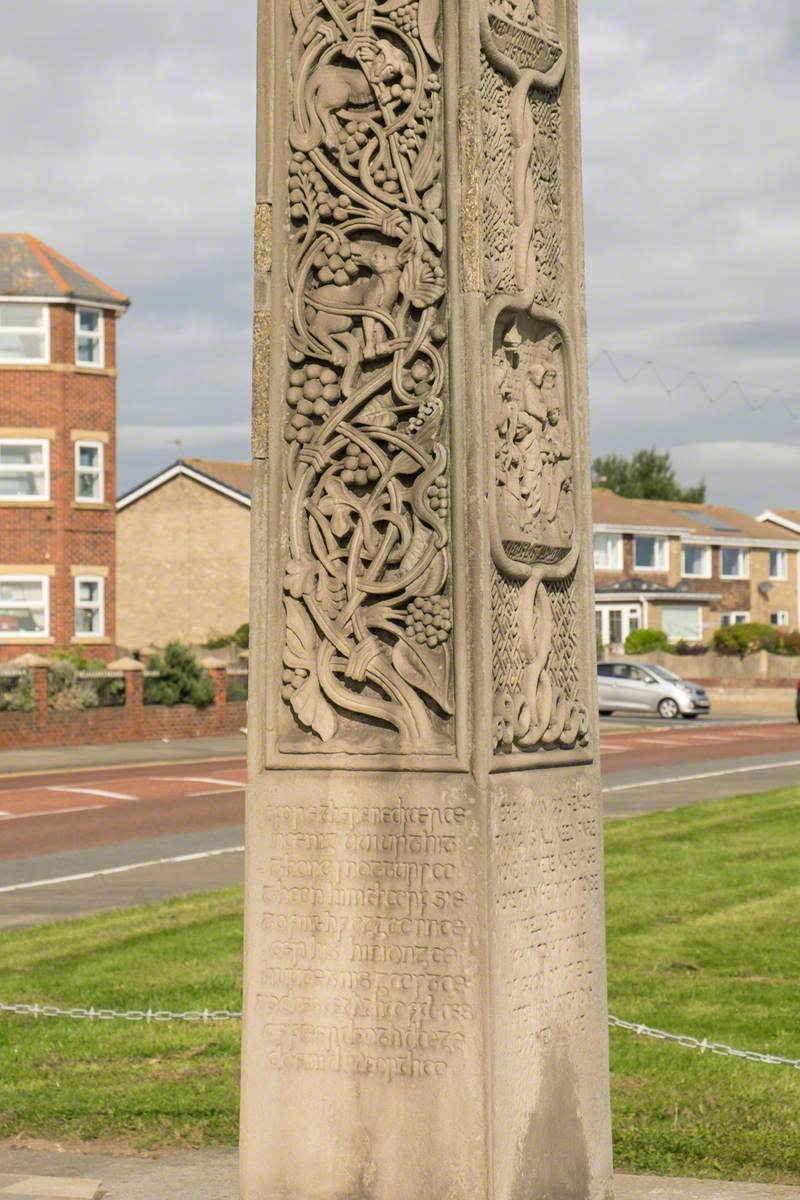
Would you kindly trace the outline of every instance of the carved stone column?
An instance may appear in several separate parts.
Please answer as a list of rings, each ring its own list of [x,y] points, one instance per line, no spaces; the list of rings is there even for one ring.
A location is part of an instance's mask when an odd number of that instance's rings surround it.
[[[584,332],[576,0],[261,0],[254,419],[253,571],[242,1156],[243,1200],[606,1200],[611,1181],[604,959],[601,819],[597,765]]]

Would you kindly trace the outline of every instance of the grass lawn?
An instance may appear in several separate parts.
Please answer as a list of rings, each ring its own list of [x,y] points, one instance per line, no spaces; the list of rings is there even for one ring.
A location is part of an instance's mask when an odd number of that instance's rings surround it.
[[[607,829],[610,1010],[624,1018],[741,1047],[800,1058],[800,788],[612,823]],[[138,1147],[234,1143],[237,1131],[238,1025],[152,1025],[39,1019],[0,1016],[0,1135],[71,1140],[111,1139]],[[618,1169],[800,1183],[800,1071],[719,1058],[613,1031],[611,1038],[616,1152]],[[241,893],[233,890],[78,921],[5,934],[0,941],[0,999],[111,1007],[183,1009],[240,1007]]]

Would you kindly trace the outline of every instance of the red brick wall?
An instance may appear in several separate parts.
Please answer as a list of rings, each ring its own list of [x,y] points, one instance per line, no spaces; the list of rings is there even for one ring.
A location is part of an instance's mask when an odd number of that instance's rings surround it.
[[[105,367],[100,369],[75,366],[75,308],[71,305],[50,306],[51,327],[51,362],[48,367],[0,366],[0,429],[54,430],[50,453],[51,497],[48,503],[14,505],[0,503],[0,565],[47,566],[53,570],[50,582],[50,645],[66,647],[74,641],[74,581],[70,567],[79,565],[106,569],[104,644],[85,639],[91,657],[108,661],[115,657],[115,609],[116,377],[115,312],[105,311]],[[104,494],[103,505],[75,505],[74,444],[72,432],[78,430],[106,434]],[[31,638],[14,643],[0,639],[0,662],[40,648]]]
[[[44,713],[0,713],[0,751],[30,747],[101,744],[127,741],[174,740],[186,738],[234,734],[247,724],[246,702],[237,701],[200,710],[190,705],[168,707],[151,705],[69,711],[48,710]]]

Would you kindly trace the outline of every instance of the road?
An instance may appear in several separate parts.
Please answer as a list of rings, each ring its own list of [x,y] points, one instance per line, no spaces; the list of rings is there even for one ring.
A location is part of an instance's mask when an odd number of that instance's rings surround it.
[[[0,928],[24,925],[239,883],[242,873],[245,759],[238,756],[153,765],[90,766],[86,770],[0,777]],[[721,720],[679,725],[603,721],[601,740],[605,812],[608,819],[720,797],[795,784],[800,778],[800,725],[793,722],[738,722]]]

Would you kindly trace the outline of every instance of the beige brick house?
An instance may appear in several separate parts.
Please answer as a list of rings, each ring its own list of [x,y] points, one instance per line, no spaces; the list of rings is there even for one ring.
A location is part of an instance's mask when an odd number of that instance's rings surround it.
[[[231,633],[248,620],[250,489],[250,464],[183,459],[122,496],[117,503],[117,559],[118,583],[117,636],[119,644],[131,652],[147,646],[162,646],[173,637],[192,644],[200,644],[214,634]]]
[[[757,519],[726,507],[625,499],[601,488],[593,494],[597,630],[605,646],[621,645],[632,628],[663,629],[673,641],[706,642],[720,625],[753,620],[787,629],[800,628],[800,513],[766,513]],[[249,463],[182,459],[120,498],[117,511],[118,642],[129,651],[164,643],[172,637],[199,645],[216,633],[230,634],[248,619],[249,530],[251,477]]]
[[[632,628],[663,629],[673,641],[706,642],[719,626],[751,620],[792,630],[800,626],[800,521],[781,525],[721,506],[625,499],[603,488],[593,492],[594,550],[597,631],[605,646],[622,644]]]

